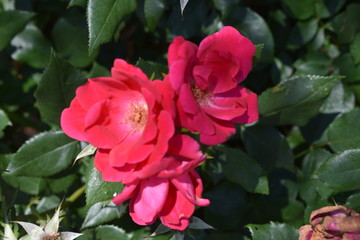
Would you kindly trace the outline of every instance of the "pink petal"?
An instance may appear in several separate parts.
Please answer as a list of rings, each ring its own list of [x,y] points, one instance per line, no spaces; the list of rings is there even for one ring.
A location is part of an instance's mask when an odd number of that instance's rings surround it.
[[[134,196],[139,194],[138,192],[139,190],[137,189],[139,184],[138,181],[137,183],[131,184],[129,184],[125,185],[123,191],[119,194],[114,197],[112,201],[117,205],[124,204],[122,203],[128,199],[132,198]]]
[[[247,109],[246,113],[241,116],[234,119],[233,121],[237,123],[252,123],[258,120],[259,116],[258,105],[258,98],[256,94],[245,88],[242,88],[241,92],[245,99],[247,104]]]
[[[181,87],[179,95],[179,102],[184,112],[188,113],[189,114],[196,114],[199,110],[199,106],[197,102],[195,100],[193,93],[190,88],[190,85],[188,84],[183,84]]]
[[[193,169],[194,170],[189,171],[189,175],[191,176],[195,190],[196,200],[196,205],[199,206],[208,206],[210,203],[211,202],[207,199],[205,199],[201,198],[201,197],[203,190],[203,185],[200,177],[197,172]]]
[[[153,223],[156,219],[158,215],[163,207],[168,194],[169,183],[167,179],[162,179],[153,177],[141,181],[138,193],[135,198],[132,199],[130,203],[130,214],[134,222],[140,225],[148,225]]]
[[[208,134],[202,133],[200,135],[200,142],[201,142],[207,145],[216,145],[225,142],[231,135],[235,134],[236,130],[234,126],[235,125],[230,122],[221,120],[213,119],[212,123],[214,124],[216,130],[215,134],[211,135],[206,135]]]
[[[69,108],[64,109],[61,115],[61,127],[64,132],[70,137],[76,139],[80,141],[87,141],[87,139],[84,133],[84,121],[86,113],[86,112],[81,106],[78,102],[77,98],[74,98],[71,103]]]
[[[188,173],[185,172],[185,173],[176,177],[172,178],[171,179],[171,183],[175,186],[178,191],[180,191],[183,196],[187,199],[194,204],[195,204],[196,197],[195,199],[195,193],[193,183],[191,178]]]

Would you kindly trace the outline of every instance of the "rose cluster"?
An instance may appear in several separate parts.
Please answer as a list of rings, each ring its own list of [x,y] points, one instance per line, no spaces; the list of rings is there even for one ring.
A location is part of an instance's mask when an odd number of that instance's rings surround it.
[[[247,89],[238,85],[248,74],[252,67],[252,58],[255,52],[255,46],[235,29],[231,27],[224,27],[218,32],[205,38],[198,46],[180,37],[176,37],[169,47],[168,56],[169,72],[165,79],[152,81],[138,68],[120,59],[116,59],[111,70],[111,77],[101,77],[92,79],[78,88],[69,108],[65,109],[61,116],[61,125],[64,132],[72,138],[88,142],[97,148],[94,160],[96,169],[101,173],[104,181],[122,182],[125,186],[123,191],[113,198],[113,202],[119,205],[130,198],[130,215],[137,224],[149,225],[159,218],[164,225],[177,230],[184,230],[188,225],[196,206],[208,206],[209,200],[201,198],[203,188],[201,179],[194,169],[205,160],[205,155],[201,152],[199,142],[179,130],[186,128],[191,132],[199,132],[201,144],[215,145],[225,142],[235,131],[234,123],[251,123],[258,119],[257,96]]]

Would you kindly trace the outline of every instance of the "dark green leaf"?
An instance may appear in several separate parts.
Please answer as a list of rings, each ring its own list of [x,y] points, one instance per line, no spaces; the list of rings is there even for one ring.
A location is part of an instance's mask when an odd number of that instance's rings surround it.
[[[355,109],[351,111],[343,114],[334,120],[329,126],[325,132],[327,142],[334,151],[343,151],[349,149],[355,148],[359,148],[360,144],[360,109]]]
[[[92,52],[89,57],[87,44],[88,36],[86,30],[80,26],[73,23],[64,18],[60,18],[55,24],[53,28],[51,33],[54,44],[54,47],[57,53],[62,57],[69,60],[68,61],[72,64],[77,67],[85,67],[92,63],[96,57],[98,53],[96,50]]]
[[[175,240],[183,240],[185,236],[185,233],[178,231],[176,231],[175,234]]]
[[[40,213],[46,212],[46,211],[57,208],[61,202],[61,199],[55,195],[50,195],[52,196],[46,196],[42,198],[41,199],[36,207],[36,210]]]
[[[97,237],[94,239],[101,240],[130,240],[130,234],[128,234],[122,229],[115,226],[109,225],[102,225],[93,230],[85,231],[86,234],[83,235],[77,238],[77,240],[89,240],[93,239],[93,235]]]
[[[14,156],[7,168],[8,172],[7,174],[11,176],[29,176],[33,177],[50,176],[61,171],[70,166],[79,150],[78,142],[67,137],[64,133],[59,131],[60,132],[47,132],[39,134],[27,141],[18,151]]]
[[[89,30],[89,52],[91,53],[102,44],[111,40],[116,29],[125,16],[129,14],[135,10],[137,5],[135,0],[105,0],[101,1],[95,0],[89,0],[88,4],[87,13],[87,18]]]
[[[241,150],[233,148],[225,148],[225,152],[227,161],[223,168],[224,173],[227,178],[231,181],[239,184],[247,190],[247,191],[254,192],[259,182],[260,177],[262,172],[262,170],[259,164],[244,153]]]
[[[265,171],[269,172],[275,168],[285,168],[291,171],[293,170],[293,155],[291,150],[285,138],[275,128],[263,126],[256,126],[252,127],[246,128],[243,134],[245,147],[249,155],[255,160],[259,162]]]
[[[217,10],[218,9],[221,13],[223,18],[227,17],[232,11],[234,8],[239,2],[239,0],[213,0],[213,2]]]
[[[340,10],[341,7],[345,4],[346,0],[315,0],[315,10],[318,17],[323,18],[327,18],[331,16]]]
[[[0,11],[0,51],[5,48],[11,39],[18,33],[22,30],[34,15],[34,13],[32,13],[21,11],[17,11],[13,10],[15,11]]]
[[[349,83],[357,82],[360,81],[360,64],[356,65],[350,53],[348,52],[346,52],[346,53],[337,58],[334,62],[334,65],[339,69],[340,73],[340,74],[345,76],[345,78],[344,80]]]
[[[11,122],[4,111],[0,109],[0,138],[4,135],[3,131],[7,126],[11,126],[12,124]]]
[[[261,61],[266,62],[272,62],[274,54],[274,42],[272,34],[265,20],[259,15],[255,12],[249,8],[238,8],[233,11],[232,17],[234,22],[234,26],[245,36],[249,38],[254,44],[264,44],[264,48],[262,50]],[[227,22],[224,23],[227,24]]]
[[[204,221],[197,217],[193,216],[192,215],[191,220],[188,227],[191,229],[215,229],[212,226],[204,222]]]
[[[326,113],[330,113],[345,112],[349,111],[354,108],[355,104],[355,97],[352,91],[345,85],[341,83],[337,83],[334,87],[329,96],[321,107],[319,112]]]
[[[107,182],[103,181],[101,177],[101,173],[97,171],[93,164],[93,160],[88,167],[88,169],[86,175],[86,202],[88,206],[91,206],[99,202],[110,200],[114,197],[115,194],[119,194],[122,190],[124,185],[119,182]]]
[[[164,75],[166,74],[168,70],[166,65],[165,65],[150,61],[147,61],[141,58],[139,58],[136,64],[136,66],[140,68],[151,80],[158,79],[163,79]]]
[[[11,44],[16,50],[12,53],[11,57],[15,60],[25,63],[35,68],[45,68],[49,62],[51,49],[51,45],[49,41],[45,37],[39,29],[34,25],[28,25],[21,33],[17,35],[12,39]]]
[[[353,3],[348,5],[345,11],[339,14],[333,19],[332,23],[339,42],[342,44],[351,43],[354,39],[355,36],[358,32],[360,28],[360,4],[356,3]]]
[[[150,31],[154,30],[158,22],[161,17],[163,12],[164,12],[165,6],[164,0],[145,0],[144,5],[144,13],[146,18],[147,24],[148,27]]]
[[[300,1],[296,0],[282,0],[283,5],[286,11],[287,10],[294,18],[302,20],[308,19],[310,17],[314,15],[314,5],[313,0],[304,0]]]
[[[336,76],[324,77],[307,75],[309,76],[297,76],[289,79],[262,93],[259,98],[259,111],[264,118],[260,120],[266,124],[283,125],[288,124],[305,125],[307,121],[318,113],[320,107],[340,77]]]
[[[351,43],[350,47],[350,51],[354,60],[355,64],[359,64],[360,62],[360,33],[358,33],[355,38],[355,40]]]
[[[45,178],[44,181],[45,181],[47,190],[51,192],[52,193],[59,193],[67,191],[77,179],[77,175],[73,174],[58,178]]]
[[[47,123],[60,125],[60,117],[61,113],[64,108],[69,107],[71,101],[74,97],[76,88],[86,82],[86,80],[78,70],[55,55],[52,55],[50,62],[45,71],[37,89],[35,93],[35,97],[42,117]]]
[[[82,225],[81,229],[97,226],[106,223],[120,217],[117,211],[116,205],[112,203],[106,205],[104,202],[99,202],[90,207],[87,213],[84,221]]]
[[[257,185],[254,191],[256,193],[267,195],[270,193],[269,189],[269,185],[268,178],[265,176],[261,176],[263,177],[260,177]]]
[[[68,8],[76,6],[82,7],[86,7],[87,1],[88,0],[71,0],[68,5]]]
[[[258,61],[260,60],[262,51],[264,47],[264,44],[257,44],[256,46],[255,44],[256,50],[256,54],[255,52],[254,58],[257,62]]]
[[[310,178],[311,175],[320,167],[323,162],[331,156],[331,153],[328,151],[322,148],[320,148],[312,151],[306,155],[302,162],[302,166],[303,176],[305,178]]]
[[[3,175],[3,177],[4,181],[14,188],[26,193],[33,195],[37,195],[44,189],[45,185],[44,179],[39,177],[33,177],[15,176]]]
[[[303,59],[299,59],[292,65],[296,68],[296,72],[295,75],[305,75],[309,74],[314,75],[312,74],[319,75],[328,75],[329,73],[329,64],[330,66],[332,61],[331,59],[327,54],[320,52],[316,51],[306,55]]]
[[[166,226],[161,223],[156,229],[150,236],[152,237],[156,236],[169,232],[171,229],[170,228]]]
[[[325,161],[319,169],[315,174],[325,185],[337,191],[341,192],[358,189],[360,188],[359,182],[360,180],[360,149],[355,149],[351,150],[347,150],[334,155]]]
[[[109,70],[103,66],[95,62],[94,62],[90,71],[88,75],[88,78],[104,77],[108,77],[112,75],[111,74]]]
[[[310,19],[305,21],[301,21],[297,22],[297,23],[293,29],[290,34],[289,41],[288,43],[290,48],[295,48],[303,45],[307,43],[311,40],[313,39],[317,32],[318,28],[318,24],[317,19]]]
[[[345,204],[344,205],[348,208],[352,209],[358,212],[360,211],[360,193],[355,193],[357,194],[354,194],[348,197]]]
[[[252,237],[253,240],[298,240],[298,230],[291,226],[285,224],[271,222],[268,224],[259,225],[255,224],[251,224],[247,225],[251,233]]]

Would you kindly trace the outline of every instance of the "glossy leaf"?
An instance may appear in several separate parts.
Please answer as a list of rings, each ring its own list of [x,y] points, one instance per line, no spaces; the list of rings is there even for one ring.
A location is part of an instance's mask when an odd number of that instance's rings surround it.
[[[3,131],[7,126],[11,126],[12,124],[8,117],[4,111],[0,109],[0,138],[2,137],[4,133]]]
[[[17,10],[9,11],[1,11],[0,9],[0,51],[5,48],[10,41],[17,33],[21,32],[26,25],[34,15],[33,13],[22,11],[15,11]]]
[[[92,230],[87,232],[85,231],[86,234],[77,239],[82,240],[89,240],[93,239],[92,236],[96,236],[96,240],[120,240],[118,239],[125,240],[130,240],[130,236],[122,229],[116,226],[110,225],[102,225]]]
[[[12,53],[11,57],[15,60],[25,63],[35,68],[45,68],[49,62],[51,49],[51,45],[49,41],[45,37],[41,31],[34,25],[28,25],[22,32],[17,35],[12,39],[11,44],[16,50]]]
[[[89,56],[88,51],[87,43],[88,37],[86,30],[79,25],[81,24],[74,24],[75,19],[72,23],[67,18],[60,18],[55,24],[52,30],[51,34],[54,44],[55,49],[58,55],[68,60],[72,64],[77,67],[85,67],[89,65],[93,62],[97,55],[99,51],[93,51]]]
[[[298,230],[291,226],[287,225],[283,223],[278,223],[270,222],[269,224],[265,224],[261,225],[257,224],[253,224],[247,225],[251,233],[252,237],[253,240],[270,240],[274,239],[279,240],[298,240]]]
[[[358,120],[360,116],[360,109],[355,109],[351,111],[343,114],[334,120],[325,131],[324,135],[326,135],[326,141],[334,151],[343,151],[348,149],[357,148],[360,146],[360,123]]]
[[[68,8],[76,6],[82,7],[86,7],[87,1],[88,0],[71,0],[68,5]]]
[[[333,86],[334,86],[340,78],[336,76],[327,77],[315,76],[307,75],[309,76],[299,76],[291,78],[264,92],[259,97],[259,111],[263,117],[262,122],[267,124],[282,125],[288,124],[305,125],[307,121],[318,113],[319,109],[331,91]]]
[[[158,79],[163,79],[164,75],[166,74],[168,70],[166,65],[163,65],[155,62],[149,61],[147,61],[141,58],[139,58],[136,64],[137,67],[141,68],[141,69],[151,80]]]
[[[114,195],[119,193],[121,192],[123,188],[123,184],[122,184],[118,182],[107,182],[103,181],[101,177],[101,173],[97,171],[93,164],[93,160],[92,162],[88,167],[88,169],[86,175],[86,205],[91,206],[99,202],[110,200],[114,197]]]
[[[193,216],[192,215],[191,220],[188,227],[191,229],[215,229],[212,226],[204,222],[204,221],[197,217]]]
[[[334,65],[339,69],[339,74],[344,75],[345,79],[344,79],[347,83],[351,83],[360,81],[360,64],[355,64],[354,60],[350,53],[348,52],[340,56],[334,61]]]
[[[293,155],[289,146],[286,140],[275,128],[263,126],[255,126],[244,129],[243,136],[245,147],[249,155],[260,164],[265,171],[269,172],[275,168],[285,168],[293,171]],[[257,174],[259,174],[259,170],[258,167],[253,167],[257,169]]]
[[[165,9],[165,4],[164,0],[145,0],[144,5],[144,13],[146,18],[147,24],[148,27],[150,31],[154,30]]]
[[[289,39],[289,43],[288,43],[290,48],[295,47],[297,47],[305,44],[312,40],[316,34],[318,29],[318,23],[316,19],[310,19],[306,21],[298,21],[297,23],[291,32],[290,35]]]
[[[213,2],[215,6],[221,13],[223,17],[223,18],[228,16],[232,11],[236,5],[237,4],[239,3],[239,0],[213,0]]]
[[[303,20],[307,19],[312,16],[313,16],[314,12],[314,5],[313,0],[305,0],[301,1],[295,0],[282,0],[283,5],[286,11],[287,10],[291,15],[291,16],[297,19]]]
[[[340,192],[348,191],[358,189],[360,188],[359,184],[360,178],[360,163],[359,165],[360,157],[360,149],[353,149],[344,151],[332,156],[323,163],[319,169],[315,174],[325,185]]]
[[[36,177],[49,176],[59,172],[70,166],[78,151],[78,142],[67,137],[64,133],[59,131],[60,132],[47,132],[37,135],[26,142],[18,151],[14,156],[7,168],[8,172],[7,174],[11,176],[23,176]]]
[[[227,161],[223,168],[224,173],[227,178],[231,181],[239,184],[247,190],[247,191],[254,192],[259,182],[260,177],[262,172],[262,169],[259,164],[239,149],[231,148],[225,148],[225,152]]]
[[[345,4],[346,0],[315,0],[315,7],[316,15],[322,18],[327,18],[338,12],[344,4]]]
[[[352,91],[345,85],[341,83],[339,83],[334,86],[329,96],[321,107],[319,112],[326,113],[330,113],[345,112],[349,111],[353,109],[355,105],[355,97]]]
[[[103,202],[99,202],[90,207],[87,213],[81,228],[83,229],[86,228],[97,226],[103,224],[120,217],[117,211],[116,206],[114,203],[106,204]]]
[[[65,62],[56,55],[52,55],[50,62],[45,71],[35,93],[35,97],[37,101],[38,107],[42,117],[45,121],[51,124],[60,125],[60,116],[63,109],[70,106],[70,102],[74,97],[76,88],[81,85],[85,83],[86,80],[81,73],[70,64]]]
[[[360,8],[360,4],[356,3],[353,3],[348,5],[345,11],[339,14],[333,19],[332,23],[339,42],[343,44],[350,43],[353,41],[355,36],[358,32],[360,28],[360,14],[359,16]],[[348,24],[348,23],[352,23],[353,24]]]
[[[345,204],[346,207],[354,210],[358,212],[360,209],[360,193],[355,193],[357,194],[354,194],[348,197]]]
[[[351,44],[350,47],[350,53],[351,53],[354,60],[355,64],[359,64],[360,62],[360,33],[356,33],[358,34],[356,35],[354,40]]]
[[[126,16],[135,10],[137,5],[136,1],[130,0],[105,0],[101,1],[95,0],[89,0],[87,10],[87,18],[89,30],[89,52],[92,53],[96,49],[102,44],[107,42],[111,40],[116,29],[120,23]]]

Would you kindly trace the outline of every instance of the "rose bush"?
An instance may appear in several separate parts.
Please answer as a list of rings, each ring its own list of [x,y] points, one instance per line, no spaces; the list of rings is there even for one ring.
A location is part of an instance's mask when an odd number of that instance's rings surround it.
[[[252,67],[252,58],[255,52],[255,47],[250,40],[241,35],[237,30],[231,27],[224,27],[218,32],[205,38],[200,44],[199,47],[181,37],[176,37],[171,44],[168,51],[169,76],[165,80],[170,82],[176,93],[176,104],[178,112],[177,121],[177,125],[187,128],[193,132],[200,132],[200,142],[209,145],[214,145],[225,142],[229,136],[235,133],[234,123],[252,123],[258,119],[257,95],[247,89],[237,85],[245,79]]]

